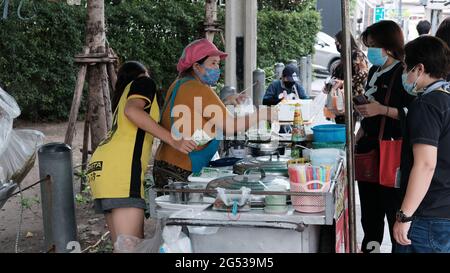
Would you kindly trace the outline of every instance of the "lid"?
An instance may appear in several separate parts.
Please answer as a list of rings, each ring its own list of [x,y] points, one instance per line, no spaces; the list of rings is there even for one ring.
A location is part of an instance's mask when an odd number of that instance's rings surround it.
[[[274,175],[287,176],[288,174],[287,162],[291,159],[286,156],[279,156],[273,155],[275,156],[264,156],[253,158],[247,158],[237,162],[233,167],[233,171],[238,174],[244,174],[245,171],[257,168],[261,168],[269,175]]]
[[[260,191],[267,190],[267,187],[273,184],[279,185],[283,184],[287,186],[289,185],[289,180],[285,177],[270,175],[266,175],[264,171],[258,168],[259,173],[254,173],[257,171],[247,174],[219,178],[212,181],[207,185],[207,189],[214,189],[218,187],[233,190],[238,190],[242,187],[246,187],[249,188],[253,191]]]

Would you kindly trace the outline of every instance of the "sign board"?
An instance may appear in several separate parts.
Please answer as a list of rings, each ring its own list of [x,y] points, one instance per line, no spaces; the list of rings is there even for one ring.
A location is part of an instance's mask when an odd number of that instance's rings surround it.
[[[384,20],[385,14],[385,8],[383,7],[377,7],[375,8],[374,17],[374,23],[378,22],[382,20]]]

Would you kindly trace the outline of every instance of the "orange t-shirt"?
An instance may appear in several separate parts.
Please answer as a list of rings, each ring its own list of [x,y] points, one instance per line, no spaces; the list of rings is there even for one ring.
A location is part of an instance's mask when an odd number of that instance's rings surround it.
[[[174,102],[174,106],[172,112],[173,116],[173,126],[186,138],[192,136],[196,130],[202,130],[212,138],[217,137],[216,133],[216,122],[220,122],[224,124],[226,119],[226,115],[231,115],[225,106],[212,88],[204,84],[196,78],[195,78],[184,83],[180,86]],[[171,146],[163,142],[156,153],[156,160],[164,161],[189,171],[193,170],[189,156],[176,150]],[[170,115],[170,98],[177,81],[175,81],[170,87],[165,100],[168,104],[162,115],[161,126],[173,133],[172,130]],[[222,132],[217,132],[221,136]]]

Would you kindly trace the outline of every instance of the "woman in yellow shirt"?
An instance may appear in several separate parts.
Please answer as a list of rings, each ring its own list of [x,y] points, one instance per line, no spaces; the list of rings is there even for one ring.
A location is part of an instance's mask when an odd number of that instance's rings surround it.
[[[104,213],[114,243],[120,234],[128,235],[143,238],[144,211],[146,204],[143,198],[144,194],[143,180],[150,159],[153,140],[153,136],[161,139],[180,154],[186,154],[192,151],[196,146],[194,142],[181,139],[175,140],[167,130],[158,125],[159,115],[159,110],[156,93],[156,85],[149,75],[146,68],[139,62],[131,61],[123,64],[118,72],[118,77],[114,96],[112,100],[112,107],[114,114],[112,128],[108,133],[107,137],[97,148],[91,158],[87,173],[95,202],[95,208],[98,213]]]

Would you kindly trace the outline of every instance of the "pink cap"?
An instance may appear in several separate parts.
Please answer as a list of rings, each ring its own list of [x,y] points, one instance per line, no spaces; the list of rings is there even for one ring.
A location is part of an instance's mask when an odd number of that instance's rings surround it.
[[[177,65],[177,71],[180,73],[186,70],[192,66],[196,62],[206,57],[219,56],[221,60],[225,59],[228,55],[227,53],[221,51],[211,42],[205,38],[204,39],[200,39],[193,42],[186,46],[181,57],[180,58]]]

